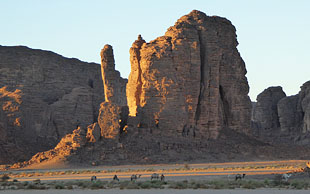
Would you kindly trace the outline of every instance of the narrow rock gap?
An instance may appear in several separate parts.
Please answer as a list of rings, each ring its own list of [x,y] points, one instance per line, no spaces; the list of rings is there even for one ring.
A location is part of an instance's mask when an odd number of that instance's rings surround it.
[[[135,93],[136,102],[136,106],[140,105],[140,96],[142,89],[142,81],[141,74],[142,72],[140,64],[141,57],[140,55],[140,51],[141,47],[137,50],[137,54],[138,68],[138,78],[137,89]]]
[[[55,127],[55,132],[57,136],[58,141],[60,138],[60,136],[58,128],[54,120],[53,119],[53,124]]]
[[[229,111],[228,108],[229,110],[229,104],[226,99],[225,96],[225,94],[222,86],[220,85],[219,84],[219,88],[220,98],[222,103],[222,107],[224,114],[223,123],[224,121],[224,126],[228,126],[228,120],[229,116],[228,118]]]
[[[200,68],[200,89],[198,97],[198,101],[196,110],[195,114],[195,118],[196,126],[199,119],[201,112],[201,102],[203,98],[203,94],[205,89],[204,83],[204,79],[205,75],[204,74],[205,66],[204,62],[205,58],[204,54],[205,50],[205,45],[203,43],[201,36],[201,32],[202,31],[198,30],[198,34],[200,47],[200,63],[201,61]]]

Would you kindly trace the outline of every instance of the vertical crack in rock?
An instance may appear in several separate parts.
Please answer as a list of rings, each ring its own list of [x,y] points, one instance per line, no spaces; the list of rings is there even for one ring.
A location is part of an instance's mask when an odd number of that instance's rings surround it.
[[[229,116],[228,118],[229,114],[228,116],[229,112],[229,105],[226,99],[225,98],[225,94],[223,89],[221,85],[219,87],[220,98],[222,103],[222,107],[221,107],[224,113],[223,118],[223,122],[224,126],[228,126],[228,120]]]
[[[55,132],[58,140],[60,137],[59,130],[56,123],[55,122],[54,120],[53,123],[53,124],[55,128]]]
[[[195,118],[196,126],[199,119],[201,112],[201,101],[202,101],[205,88],[204,81],[205,77],[204,72],[205,74],[205,58],[204,53],[205,55],[205,50],[203,42],[201,37],[201,33],[199,29],[198,31],[198,34],[200,46],[200,63],[201,61],[200,68],[200,88],[198,97],[198,101],[196,110],[195,114]]]

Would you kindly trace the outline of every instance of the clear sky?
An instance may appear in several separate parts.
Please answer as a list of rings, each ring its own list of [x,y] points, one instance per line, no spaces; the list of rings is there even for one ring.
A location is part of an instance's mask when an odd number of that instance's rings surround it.
[[[246,64],[248,81],[250,86],[250,97],[254,101],[257,95],[269,86],[282,86],[287,95],[297,94],[302,84],[310,79],[310,0],[304,0],[165,0],[145,1],[131,0],[33,0],[0,0],[0,45],[10,46],[17,45],[24,45],[32,48],[50,50],[66,57],[74,57],[83,61],[100,63],[100,51],[106,43],[113,46],[116,63],[116,67],[123,77],[128,77],[130,71],[129,54],[129,49],[139,33],[146,41],[150,41],[164,34],[168,27],[174,25],[177,19],[195,9],[202,11],[211,16],[216,15],[228,18],[236,26],[239,45],[238,49]]]

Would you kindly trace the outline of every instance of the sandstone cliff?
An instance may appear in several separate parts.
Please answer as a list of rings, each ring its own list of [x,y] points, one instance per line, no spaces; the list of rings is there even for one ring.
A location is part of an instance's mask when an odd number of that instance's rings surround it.
[[[169,28],[165,35],[147,43],[140,35],[130,48],[131,73],[125,90],[126,80],[120,77],[119,72],[115,70],[113,51],[111,45],[106,45],[101,52],[101,72],[105,89],[105,101],[101,101],[98,119],[94,118],[90,125],[78,126],[71,134],[67,134],[54,149],[35,155],[30,161],[17,164],[12,167],[20,167],[38,163],[62,160],[70,163],[99,165],[105,164],[155,163],[210,161],[208,162],[274,159],[287,158],[306,158],[310,150],[303,146],[296,147],[284,145],[279,147],[262,142],[250,136],[251,104],[248,94],[248,88],[245,65],[237,49],[237,42],[234,26],[226,19],[218,17],[210,17],[199,11],[194,11],[178,20],[175,25]],[[303,131],[309,131],[309,83],[305,83],[297,97],[286,99],[285,94],[280,87],[267,89],[258,99],[256,107],[252,113],[259,134],[262,127],[274,138],[278,131],[295,130],[295,124],[300,123],[298,115],[294,122],[285,122],[286,129],[279,129],[291,114],[295,115],[295,110],[301,113]],[[22,90],[10,90],[2,88],[6,93],[6,98],[11,98],[11,103],[4,108],[15,110],[20,104]],[[84,89],[92,90],[96,88],[79,86],[63,97],[66,103],[58,108],[70,106],[70,101],[76,93],[80,96],[87,93]],[[16,119],[15,124],[23,123]],[[286,112],[287,108],[294,112]]]
[[[99,64],[89,63],[82,62],[76,59],[69,59],[48,51],[36,50],[21,46],[15,47],[8,47],[0,46],[0,154],[0,163],[14,162],[20,160],[24,160],[29,158],[34,154],[40,151],[47,150],[54,147],[62,137],[71,132],[78,126],[85,127],[97,120],[100,102],[104,101],[104,90],[101,77]]]
[[[266,134],[268,134],[279,128],[280,126],[278,115],[278,106],[277,108],[278,103],[282,98],[286,96],[287,95],[283,92],[282,87],[271,87],[265,90],[257,96],[257,102],[253,108],[253,113],[252,117],[253,127],[255,127],[255,131],[253,132],[257,135],[262,136],[269,136]]]
[[[272,87],[265,90],[265,91],[258,95],[257,100],[256,106],[253,110],[252,121],[252,127],[256,136],[264,140],[269,141],[275,143],[306,144],[310,143],[309,123],[310,103],[310,80],[309,82],[304,83],[299,94],[292,96],[286,96],[281,87]]]
[[[68,155],[61,153],[59,149],[41,153],[35,156],[32,161],[40,162],[42,157],[46,161],[50,161],[62,154],[68,160],[78,162],[110,163],[114,164],[127,162],[166,162],[180,160],[206,159],[210,162],[222,157],[218,153],[227,153],[231,159],[237,157],[230,150],[242,150],[252,156],[255,151],[253,145],[261,143],[254,140],[247,141],[247,136],[242,135],[250,133],[250,116],[251,104],[248,94],[248,86],[245,65],[237,49],[237,44],[235,29],[231,22],[226,19],[218,17],[210,17],[199,11],[194,11],[179,19],[176,24],[168,29],[165,35],[147,43],[139,36],[130,49],[131,72],[125,91],[125,85],[127,81],[121,78],[115,67],[112,46],[106,45],[101,52],[101,69],[106,99],[101,104],[98,121],[88,126],[80,126],[79,131],[86,136],[80,140],[86,139],[87,143],[79,143],[77,147],[66,147],[63,143],[57,146],[74,152]],[[242,145],[237,142],[243,139]],[[60,142],[66,142],[67,137]]]
[[[228,19],[217,17],[210,17],[199,11],[194,11],[179,19],[176,24],[168,29],[165,35],[147,43],[139,36],[138,40],[134,42],[130,50],[131,70],[127,86],[127,100],[131,116],[139,117],[139,123],[142,128],[154,128],[153,133],[160,133],[172,136],[187,136],[211,139],[217,139],[221,130],[228,128],[243,133],[250,133],[250,118],[251,104],[248,94],[249,87],[245,76],[246,72],[245,65],[237,49],[238,44],[234,27]]]

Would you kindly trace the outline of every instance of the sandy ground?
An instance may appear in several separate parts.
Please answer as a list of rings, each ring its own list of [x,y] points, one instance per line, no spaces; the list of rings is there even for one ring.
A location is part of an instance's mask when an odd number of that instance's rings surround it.
[[[176,171],[172,169],[184,168],[185,164],[164,164],[142,165],[133,165],[111,166],[102,166],[88,167],[87,170],[95,170],[100,172],[88,174],[90,173],[74,174],[54,175],[50,176],[44,173],[44,176],[20,177],[15,177],[19,181],[32,181],[38,179],[42,181],[51,181],[56,180],[60,181],[73,180],[89,180],[92,175],[96,175],[99,180],[112,180],[112,178],[116,173],[120,180],[129,180],[132,174],[138,174],[142,175],[141,180],[145,181],[150,179],[151,175],[155,172],[159,174],[164,174],[167,180],[172,180],[176,181],[185,180],[193,180],[197,179],[199,180],[222,179],[233,179],[235,174],[241,174],[245,173],[247,179],[256,179],[263,180],[267,178],[272,179],[276,173],[287,173],[293,169],[289,169],[281,168],[282,165],[293,166],[299,165],[304,166],[307,161],[303,160],[289,160],[285,161],[267,161],[245,162],[215,163],[186,164],[191,168],[200,169],[187,171],[181,170]],[[48,168],[37,168],[12,170],[11,172],[41,172],[62,171],[68,170],[71,168],[59,169],[53,169],[53,165]],[[264,168],[250,169],[222,169],[225,167],[262,167]],[[130,170],[130,172],[101,172],[104,170]],[[264,167],[272,165],[279,165],[276,169],[272,168],[268,169]],[[85,168],[73,168],[70,169],[79,171],[86,170]],[[10,172],[10,171],[0,171],[1,174]],[[152,169],[152,172],[138,170],[143,170]],[[215,168],[213,170],[208,168]]]
[[[274,173],[283,173],[288,171],[276,170],[272,170],[270,171],[237,171],[215,172],[192,171],[186,172],[187,171],[175,172],[167,172],[155,171],[156,173],[165,175],[165,180],[177,181],[186,180],[201,180],[224,179],[234,179],[234,175],[238,173],[243,174],[241,173],[246,173],[247,179],[256,179],[256,180],[260,179],[264,180],[266,178],[272,178]],[[79,180],[89,180],[91,176],[95,175],[99,180],[109,181],[112,180],[113,176],[116,174],[121,181],[130,180],[131,175],[136,173],[134,172],[121,172],[117,173],[103,173],[81,174],[67,174],[61,175],[45,176],[47,175],[41,176],[34,176],[30,177],[14,178],[20,181],[32,181],[38,179],[42,181],[58,181]],[[155,172],[137,172],[141,177],[139,180],[143,181],[150,180],[151,175]]]
[[[203,190],[197,189],[199,190],[186,189],[182,190],[166,189],[159,189],[137,190],[123,190],[114,189],[110,190],[42,190],[36,191],[38,190],[32,190],[0,191],[1,194],[103,194],[101,193],[108,194],[159,194],[157,193],[166,194],[249,194],[304,194],[309,194],[310,192],[309,190],[290,190],[268,189],[245,190],[243,190],[235,189],[237,190],[210,190],[212,189]]]
[[[55,163],[52,162],[48,163],[42,163],[28,166],[22,169],[18,169],[18,171],[33,171],[31,170],[40,171],[44,171],[53,169],[54,170],[71,170],[82,169],[87,170],[85,169],[94,170],[99,169],[114,170],[119,169],[123,170],[130,169],[151,169],[149,168],[156,169],[172,169],[181,168],[186,165],[181,163],[171,164],[165,164],[135,165],[131,164],[131,165],[108,166],[91,166],[93,167],[87,166],[75,166],[69,165],[60,161],[59,161]],[[214,167],[218,168],[225,167],[237,167],[256,166],[279,165],[293,165],[300,164],[305,165],[305,163],[309,161],[306,160],[284,160],[280,161],[262,161],[240,162],[236,162],[214,163],[186,163],[192,168],[210,168]]]

